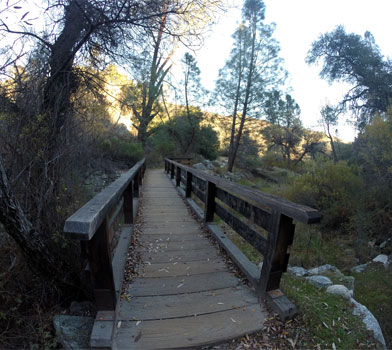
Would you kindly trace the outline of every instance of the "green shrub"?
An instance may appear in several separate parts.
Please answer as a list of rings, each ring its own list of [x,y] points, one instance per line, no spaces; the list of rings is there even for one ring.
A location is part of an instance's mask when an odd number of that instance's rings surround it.
[[[104,156],[113,160],[125,161],[129,163],[135,163],[143,158],[143,150],[141,144],[128,137],[113,136],[111,137],[106,137],[100,140],[99,144],[98,144]]]
[[[330,160],[320,159],[313,163],[307,172],[296,178],[286,191],[286,197],[294,201],[317,209],[322,211],[323,217],[322,223],[326,228],[335,229],[349,229],[350,220],[356,211],[359,196],[362,192],[363,187],[363,183],[360,177],[348,166],[346,162],[341,161],[335,164]]]
[[[148,158],[155,163],[167,156],[181,156],[200,155],[207,159],[214,160],[218,155],[219,145],[219,141],[216,133],[211,126],[200,126],[201,116],[201,112],[197,110],[192,109],[189,118],[183,111],[174,116],[171,120],[160,124],[151,131],[151,135],[148,141]]]

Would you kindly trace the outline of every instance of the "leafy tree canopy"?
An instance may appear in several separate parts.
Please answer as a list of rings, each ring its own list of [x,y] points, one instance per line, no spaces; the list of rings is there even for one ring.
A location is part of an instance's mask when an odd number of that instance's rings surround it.
[[[392,62],[384,58],[371,33],[367,31],[363,37],[353,33],[346,33],[344,26],[338,26],[331,32],[323,34],[313,43],[311,48],[308,53],[306,60],[308,64],[322,63],[322,68],[320,72],[320,77],[330,82],[345,82],[351,84],[352,88],[347,92],[341,104],[343,108],[350,108],[356,115],[357,121],[357,125],[361,130],[372,118],[376,112],[386,112],[392,95]]]

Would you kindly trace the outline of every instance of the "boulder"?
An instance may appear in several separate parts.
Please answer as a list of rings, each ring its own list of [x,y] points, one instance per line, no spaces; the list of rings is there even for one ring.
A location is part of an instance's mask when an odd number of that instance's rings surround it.
[[[215,167],[214,166],[213,162],[212,162],[208,160],[204,160],[203,162],[205,166],[208,170],[214,170]]]
[[[200,170],[207,170],[207,167],[202,163],[197,163],[193,165],[193,168]]]
[[[94,322],[94,318],[90,317],[75,316],[65,315],[55,315],[53,322],[57,337],[58,337],[64,349],[90,349],[89,343],[90,341],[90,336],[93,326]]]
[[[342,285],[337,284],[329,286],[326,290],[326,292],[332,294],[336,295],[340,295],[347,299],[351,299],[353,295],[353,291],[352,290],[350,291],[347,287],[343,285]]]
[[[363,305],[357,302],[355,299],[351,298],[350,301],[353,305],[353,315],[359,316],[362,320],[365,325],[366,329],[371,331],[372,332],[375,339],[378,340],[386,349],[386,345],[381,328],[377,320],[371,312]]]
[[[367,268],[370,263],[366,263],[364,264],[358,265],[351,268],[351,272],[361,273],[362,272]]]
[[[311,284],[315,286],[320,289],[323,288],[327,287],[333,284],[331,280],[327,277],[318,275],[313,275],[315,276],[306,277],[306,280]]]
[[[97,311],[95,304],[89,301],[83,301],[81,302],[73,301],[70,306],[70,314],[74,316],[95,316],[95,315]]]
[[[384,254],[379,254],[381,255],[376,256],[372,261],[376,263],[379,262],[377,263],[381,263],[383,264],[385,268],[387,268],[389,264],[389,260],[388,256]]]
[[[293,267],[289,267],[287,270],[291,273],[298,277],[301,277],[309,275],[309,274],[308,270],[307,270],[302,267],[295,266]]]
[[[309,270],[309,274],[314,275],[319,275],[324,273],[328,271],[332,271],[335,272],[339,270],[336,267],[329,264],[326,264]]]

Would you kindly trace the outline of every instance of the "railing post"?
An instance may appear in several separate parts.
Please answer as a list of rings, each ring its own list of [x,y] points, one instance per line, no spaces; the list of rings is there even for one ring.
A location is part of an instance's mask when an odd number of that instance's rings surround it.
[[[271,307],[284,319],[292,318],[297,312],[295,307],[283,294],[280,290],[280,282],[283,272],[286,272],[289,259],[289,248],[293,242],[295,227],[293,223],[293,219],[274,210],[271,217],[271,225],[268,234],[268,249],[267,253],[264,257],[263,266],[261,272],[258,291],[267,301],[271,303]]]
[[[190,198],[192,193],[192,173],[188,171],[186,173],[186,198]]]
[[[170,164],[171,168],[171,179],[174,179],[174,174],[175,170],[174,172],[175,168],[174,170],[174,164],[172,163]]]
[[[135,176],[133,180],[133,195],[136,199],[137,198],[139,197],[139,171]]]
[[[98,310],[115,310],[116,302],[116,295],[112,268],[110,246],[109,238],[108,219],[105,219],[104,221],[98,229],[93,237],[88,243],[88,258],[91,277],[96,303]]]
[[[176,186],[180,186],[181,180],[181,168],[177,166],[176,169]]]
[[[278,212],[273,212],[271,219],[272,219],[272,224],[268,234],[268,251],[264,260],[260,280],[260,292],[265,293],[272,290],[279,289],[281,277],[283,272],[286,272],[289,258],[289,246],[292,244],[294,235],[295,225],[292,223],[293,219]]]
[[[133,192],[132,181],[128,186],[126,190],[124,192],[124,202],[123,206],[124,218],[124,223],[127,224],[132,224],[133,222]]]
[[[204,213],[204,220],[205,222],[209,222],[213,221],[214,218],[215,206],[216,186],[213,182],[207,181],[206,186],[205,208]]]

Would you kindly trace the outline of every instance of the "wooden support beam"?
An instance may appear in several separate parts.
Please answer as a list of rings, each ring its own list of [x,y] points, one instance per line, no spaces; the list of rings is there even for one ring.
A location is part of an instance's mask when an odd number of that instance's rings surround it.
[[[190,198],[192,193],[192,173],[188,171],[186,173],[186,190],[185,194],[186,198]]]
[[[215,206],[216,189],[216,185],[213,183],[208,181],[207,184],[207,188],[205,200],[205,213],[204,218],[205,222],[212,222],[214,218]]]
[[[181,180],[181,169],[180,167],[176,167],[176,186],[180,186]]]
[[[108,219],[106,219],[100,226],[94,236],[88,243],[88,257],[90,272],[95,299],[98,310],[114,310],[116,305],[116,294],[112,268],[109,235]]]
[[[124,216],[124,223],[127,224],[132,224],[133,222],[133,190],[132,183],[131,183],[124,192],[124,202],[123,206]]]
[[[173,163],[171,163],[170,176],[171,179],[175,179],[174,178],[175,167]]]
[[[133,181],[133,196],[136,198],[140,197],[139,196],[139,178],[136,173]]]

